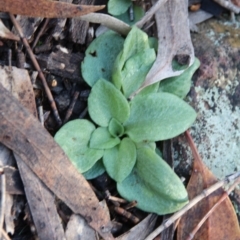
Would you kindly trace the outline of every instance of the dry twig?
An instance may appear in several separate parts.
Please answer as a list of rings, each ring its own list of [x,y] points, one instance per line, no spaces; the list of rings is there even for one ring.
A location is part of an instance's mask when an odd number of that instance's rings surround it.
[[[147,11],[143,18],[136,23],[135,25],[140,28],[142,28],[145,23],[150,20],[153,16],[158,10],[167,0],[159,0],[149,9],[151,10]]]
[[[75,92],[73,95],[73,97],[71,102],[69,106],[63,122],[63,124],[67,122],[72,114],[73,109],[75,105],[79,95],[79,93],[80,92],[76,91]]]
[[[37,36],[36,36],[34,41],[32,45],[32,49],[34,49],[43,33],[45,30],[50,20],[48,17],[46,20],[45,18],[44,24],[41,29],[38,33]]]
[[[17,31],[32,61],[35,68],[38,72],[38,73],[43,85],[49,101],[54,114],[54,116],[58,124],[59,125],[63,124],[62,123],[54,100],[51,92],[49,88],[45,77],[31,49],[27,40],[24,36],[22,30],[20,26],[13,15],[14,14],[9,13],[9,15],[13,24]]]

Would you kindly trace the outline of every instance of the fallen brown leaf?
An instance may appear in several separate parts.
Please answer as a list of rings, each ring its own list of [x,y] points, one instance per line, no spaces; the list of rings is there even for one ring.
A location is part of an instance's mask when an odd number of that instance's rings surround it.
[[[196,240],[224,240],[228,239],[235,240],[240,240],[240,232],[237,217],[231,202],[227,197],[209,217],[195,235],[193,239]],[[224,189],[219,189],[201,201],[196,205],[192,208],[182,217],[178,227],[177,236],[177,240],[186,240],[197,225],[201,220],[207,213],[215,204],[221,197],[224,192]],[[190,200],[196,196],[202,193],[202,191],[213,184],[217,182],[217,180],[213,174],[207,168],[202,161],[190,136],[188,132],[186,136],[192,150],[194,158],[193,171],[187,188],[189,195]]]
[[[74,213],[82,215],[91,227],[95,229],[104,239],[113,239],[113,238],[110,232],[111,225],[109,217],[103,210],[99,204],[98,200],[85,179],[76,169],[71,163],[65,154],[52,137],[41,125],[36,118],[31,115],[0,83],[0,141],[5,145],[14,151],[14,153],[20,156],[21,158],[53,193],[68,205]]]
[[[96,6],[80,5],[76,5],[68,3],[48,0],[27,0],[29,1],[23,0],[0,0],[0,11],[4,12],[8,12],[14,14],[25,15],[31,17],[57,18],[71,18],[84,15],[93,12],[103,9],[106,6]]]
[[[176,76],[180,75],[183,71],[174,71],[172,67],[172,62],[174,58],[178,57],[185,56],[187,60],[186,62],[189,66],[193,63],[194,59],[194,52],[191,40],[188,21],[188,10],[187,1],[183,0],[171,0],[164,3],[161,7],[155,14],[155,18],[157,26],[158,32],[158,52],[156,60],[146,77],[146,79],[141,88],[141,89],[147,86],[162,80],[169,77]],[[153,4],[157,0],[152,0]]]

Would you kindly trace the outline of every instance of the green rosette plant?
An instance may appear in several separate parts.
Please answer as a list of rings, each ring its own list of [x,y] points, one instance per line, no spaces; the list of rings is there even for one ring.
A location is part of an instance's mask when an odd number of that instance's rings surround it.
[[[134,26],[123,43],[122,37],[112,32],[108,32],[93,41],[86,52],[86,56],[81,66],[84,79],[92,88],[88,100],[88,109],[91,120],[73,120],[64,125],[55,135],[55,139],[63,149],[77,169],[88,179],[94,178],[106,171],[111,178],[116,181],[119,194],[130,201],[137,200],[137,207],[145,211],[160,214],[164,214],[177,211],[188,202],[188,196],[184,186],[176,174],[156,152],[156,142],[172,138],[180,134],[189,128],[195,120],[196,116],[195,110],[179,97],[171,93],[171,86],[162,86],[157,83],[143,89],[140,93],[130,100],[128,99],[142,84],[156,57],[155,50],[149,46],[149,36]],[[101,51],[107,40],[109,48],[113,47],[116,41],[123,46],[121,50],[114,51],[105,53],[104,60],[108,54],[110,59],[117,58],[110,68],[104,67],[108,71],[94,73],[94,69],[98,66],[102,66]],[[182,82],[189,82],[193,73],[193,68],[185,70]],[[95,65],[91,67],[88,58],[92,57],[90,49],[94,49]],[[92,75],[88,71],[92,68]],[[115,40],[111,40],[111,34]]]

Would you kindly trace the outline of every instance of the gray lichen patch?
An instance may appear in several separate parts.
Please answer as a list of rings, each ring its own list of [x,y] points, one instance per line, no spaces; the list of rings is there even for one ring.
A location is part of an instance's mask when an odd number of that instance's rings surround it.
[[[198,118],[191,130],[191,133],[204,162],[219,179],[229,174],[240,170],[240,110],[238,106],[232,111],[232,105],[227,95],[227,91],[223,91],[219,92],[218,88],[214,87],[206,91],[199,87],[195,90],[202,93],[197,95],[196,99],[198,106]]]

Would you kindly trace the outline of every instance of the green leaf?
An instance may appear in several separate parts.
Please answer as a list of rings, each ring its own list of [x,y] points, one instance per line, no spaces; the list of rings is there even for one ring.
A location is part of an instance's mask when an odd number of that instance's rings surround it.
[[[141,90],[137,95],[137,96],[141,96],[146,95],[151,93],[155,93],[158,92],[159,87],[159,83],[161,82],[156,82],[156,83],[149,85]]]
[[[140,53],[145,50],[150,48],[149,46],[148,37],[146,33],[137,28],[138,27],[133,26],[127,37],[124,42],[124,46],[122,51],[119,54],[113,66],[113,71],[112,80],[115,86],[119,89],[121,88],[122,82],[121,72],[124,66],[126,61],[131,57],[132,57],[136,54]]]
[[[186,96],[190,89],[191,85],[191,79],[195,71],[199,68],[200,64],[200,62],[196,57],[195,60],[193,64],[182,73],[182,74],[178,76],[165,79],[164,80],[160,82],[159,91],[162,92],[168,92],[173,94],[181,98],[183,98]]]
[[[114,118],[113,117],[110,121],[108,128],[109,131],[111,135],[115,137],[119,137],[123,135],[124,131],[124,129],[121,123]]]
[[[186,130],[191,126],[194,121],[196,117],[196,113],[192,107],[185,102],[179,98],[172,94],[166,93],[153,93],[143,96],[136,96],[131,102],[130,118],[124,123],[125,132],[133,141],[138,142],[146,140],[151,141],[156,141],[168,139],[172,138],[178,135]]]
[[[155,51],[156,53],[158,50],[158,39],[154,37],[149,37],[149,45],[151,49],[152,47]]]
[[[115,88],[113,84],[102,79],[100,79],[93,87],[89,96],[88,101],[88,108],[90,116],[95,123],[103,127],[107,127],[111,119],[114,118],[123,124],[128,118],[130,113],[130,109],[129,104],[126,99],[119,90]]]
[[[99,149],[107,149],[112,148],[118,144],[120,143],[120,139],[118,137],[114,137],[109,133],[108,128],[104,127],[100,127],[93,131],[93,132],[90,139],[90,148]]]
[[[118,182],[122,181],[129,175],[133,168],[136,161],[136,149],[135,145],[132,141],[132,140],[128,138],[124,138],[119,145],[111,149],[107,150],[105,150],[103,158],[103,162],[107,172],[111,178]]]
[[[122,49],[124,40],[120,35],[116,33],[111,31],[107,31],[107,32],[101,35],[92,42],[87,49],[85,54],[86,54],[81,66],[82,75],[85,81],[92,87],[101,77],[109,81],[111,80],[112,70],[114,62],[117,56]]]
[[[82,175],[86,178],[84,179],[90,180],[96,178],[101,175],[105,172],[105,170],[102,160],[100,160],[96,162],[91,169],[86,172],[82,173]]]
[[[125,13],[130,6],[131,4],[131,0],[109,0],[108,3],[108,12],[113,15],[119,15]]]
[[[91,149],[88,146],[89,141],[92,133],[95,129],[95,127],[92,123],[87,120],[73,120],[64,125],[56,134],[54,138],[55,140],[61,147],[78,170],[81,173],[86,171],[90,169],[103,155],[103,150]]]
[[[153,150],[155,151],[156,147],[156,143],[154,142],[145,141],[136,143],[135,142],[136,148],[137,149],[145,147],[148,147]]]
[[[184,62],[184,60],[182,64],[182,62],[178,62],[180,61],[176,58],[177,59],[173,58],[172,63],[172,67],[173,71],[174,71],[186,70],[188,68],[189,64],[189,62],[188,61]],[[174,57],[179,57],[177,56],[176,56]]]
[[[132,29],[127,36],[124,42],[122,57],[121,61],[125,61],[124,62],[130,58],[132,56],[144,50],[149,48],[148,35],[137,27],[133,26]]]
[[[122,197],[130,201],[137,200],[137,207],[142,210],[148,212],[152,212],[161,215],[174,212],[178,210],[184,206],[188,201],[188,196],[184,186],[181,181],[171,168],[167,164],[167,163],[158,156],[152,149],[146,147],[137,150],[137,159],[136,164],[133,170],[129,176],[121,183],[117,183],[117,187],[118,191]]]
[[[152,66],[156,58],[156,55],[154,49],[145,49],[138,53],[133,56],[126,61],[121,73],[122,85],[123,92],[126,98],[127,98],[141,86],[145,79],[147,74]]]
[[[143,8],[134,4],[133,5],[133,13],[134,17],[133,21],[131,21],[129,12],[128,10],[122,14],[115,17],[118,18],[120,20],[121,20],[131,26],[133,25],[143,17],[145,13]]]

